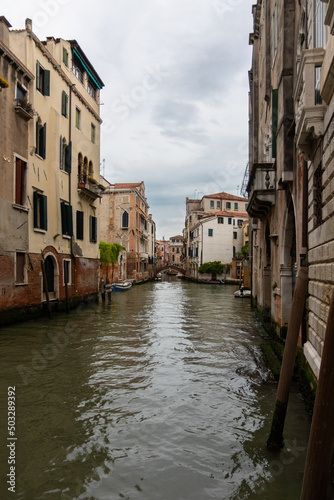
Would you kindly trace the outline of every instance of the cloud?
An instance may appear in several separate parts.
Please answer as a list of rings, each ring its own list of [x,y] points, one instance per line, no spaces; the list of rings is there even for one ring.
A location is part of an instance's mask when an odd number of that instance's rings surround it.
[[[248,70],[251,63],[248,36],[252,28],[251,0],[114,0],[110,2],[95,0],[94,6],[87,0],[29,0],[19,0],[7,4],[3,13],[16,30],[23,28],[25,17],[32,18],[34,31],[41,40],[50,35],[67,39],[76,39],[106,85],[101,94],[101,114],[103,121],[101,132],[101,164],[105,164],[105,176],[112,182],[132,182],[144,180],[150,211],[157,224],[157,235],[168,237],[182,232],[184,222],[186,197],[200,196],[223,190],[235,193],[242,180],[247,161],[248,119]]]

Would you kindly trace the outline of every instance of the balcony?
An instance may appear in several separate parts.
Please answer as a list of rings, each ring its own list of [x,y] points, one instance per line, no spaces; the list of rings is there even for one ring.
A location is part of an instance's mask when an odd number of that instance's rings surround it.
[[[23,98],[19,99],[15,99],[14,104],[14,106],[15,112],[25,120],[28,121],[33,118],[33,111],[31,103],[28,102],[26,98]]]
[[[272,163],[257,163],[252,165],[250,173],[250,179],[247,188],[249,195],[249,201],[247,210],[250,216],[261,219],[265,217],[271,206],[275,204],[275,195],[276,191],[275,187],[276,179],[276,172]]]
[[[322,135],[324,131],[324,117],[327,106],[322,103],[320,95],[320,71],[323,61],[325,52],[323,48],[304,50],[300,63],[297,79],[294,98],[295,102],[296,132],[296,141],[297,145],[308,158],[312,153],[316,139]]]
[[[78,177],[78,192],[80,196],[90,202],[94,201],[98,198],[102,198],[102,190],[105,188],[99,184],[96,180],[87,175],[79,174]]]
[[[148,261],[149,256],[147,252],[141,251],[140,254],[140,260],[143,261]]]

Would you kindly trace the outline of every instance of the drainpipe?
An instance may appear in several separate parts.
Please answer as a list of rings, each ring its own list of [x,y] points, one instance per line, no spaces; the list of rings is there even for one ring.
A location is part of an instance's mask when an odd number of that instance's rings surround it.
[[[72,138],[72,89],[75,85],[76,84],[72,84],[69,88],[69,144],[71,144]],[[71,171],[69,174],[69,203],[71,207],[72,205],[72,198],[71,194],[72,184],[72,144],[71,146]],[[75,265],[75,257],[73,251],[73,234],[70,241],[71,257],[73,260]],[[74,264],[73,273],[73,283],[75,287],[75,281],[76,275],[75,270],[75,266]],[[72,228],[73,226],[73,218],[72,220]],[[72,211],[72,218],[73,216],[73,209]]]

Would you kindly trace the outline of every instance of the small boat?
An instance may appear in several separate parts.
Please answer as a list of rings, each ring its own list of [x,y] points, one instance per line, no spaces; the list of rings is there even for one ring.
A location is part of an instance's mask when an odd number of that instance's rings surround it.
[[[161,281],[162,280],[162,276],[161,273],[158,273],[155,278],[156,281]]]
[[[113,284],[114,291],[121,291],[130,289],[132,287],[132,283],[130,280],[126,280],[122,282],[118,282],[114,283]]]
[[[237,298],[250,298],[251,296],[251,290],[245,289],[240,288],[240,289],[235,292],[234,295]]]
[[[212,280],[198,279],[198,283],[205,284],[216,284],[220,285],[224,284],[224,281],[222,280]]]

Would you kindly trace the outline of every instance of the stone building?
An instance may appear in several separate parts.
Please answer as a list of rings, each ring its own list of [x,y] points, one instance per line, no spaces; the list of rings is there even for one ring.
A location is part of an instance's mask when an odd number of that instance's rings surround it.
[[[3,16],[0,20],[1,43],[7,55],[1,58],[2,70],[11,73],[10,99],[2,104],[7,110],[5,128],[6,134],[2,136],[2,147],[9,159],[6,163],[6,183],[2,188],[7,198],[7,208],[22,214],[21,227],[12,235],[13,228],[2,221],[1,234],[7,246],[0,249],[1,259],[9,259],[11,263],[5,279],[1,278],[2,291],[1,300],[2,316],[14,308],[34,308],[37,312],[48,298],[58,306],[67,296],[70,303],[97,295],[99,262],[98,234],[99,230],[98,217],[100,189],[94,177],[99,171],[100,139],[99,94],[103,83],[77,42],[50,37],[42,43],[32,31],[32,22],[28,19],[24,30],[12,30],[8,21]],[[26,244],[18,245],[16,237],[24,227]],[[45,267],[45,281],[40,270],[42,259]],[[8,67],[10,56],[17,61]],[[4,90],[0,96],[1,102],[5,94]],[[13,109],[16,117],[13,122]],[[20,60],[21,68],[17,65]]]
[[[119,257],[118,270],[118,276],[119,280],[127,278],[139,281],[148,279],[154,276],[155,250],[155,224],[151,216],[148,212],[149,206],[145,194],[145,187],[144,182],[136,183],[120,183],[112,184],[101,177],[100,181],[105,187],[103,194],[101,205],[101,230],[100,234],[101,240],[110,243],[118,243],[123,246],[124,250]]]
[[[303,323],[301,340],[306,358],[316,376],[319,369],[331,289],[334,283],[333,274],[334,265],[333,190],[333,92],[334,43],[333,38],[333,21],[334,1],[324,2],[320,0],[291,0],[263,2],[259,0],[253,7],[254,29],[249,39],[253,47],[252,67],[249,74],[250,92],[250,122],[249,181],[248,185],[251,240],[252,288],[253,299],[263,313],[276,327],[278,332],[284,332],[288,323],[296,277],[301,266],[309,265],[309,287],[308,312]]]
[[[169,240],[169,264],[181,267],[183,266],[183,236],[181,235],[175,235],[177,236],[172,236]]]
[[[224,264],[231,264],[232,260],[241,250],[244,240],[244,223],[248,221],[248,215],[246,211],[248,202],[247,198],[235,196],[227,193],[222,192],[214,194],[203,196],[201,200],[196,200],[186,199],[185,244],[185,261],[187,276],[198,278],[198,269],[203,263],[214,261],[220,261]]]

